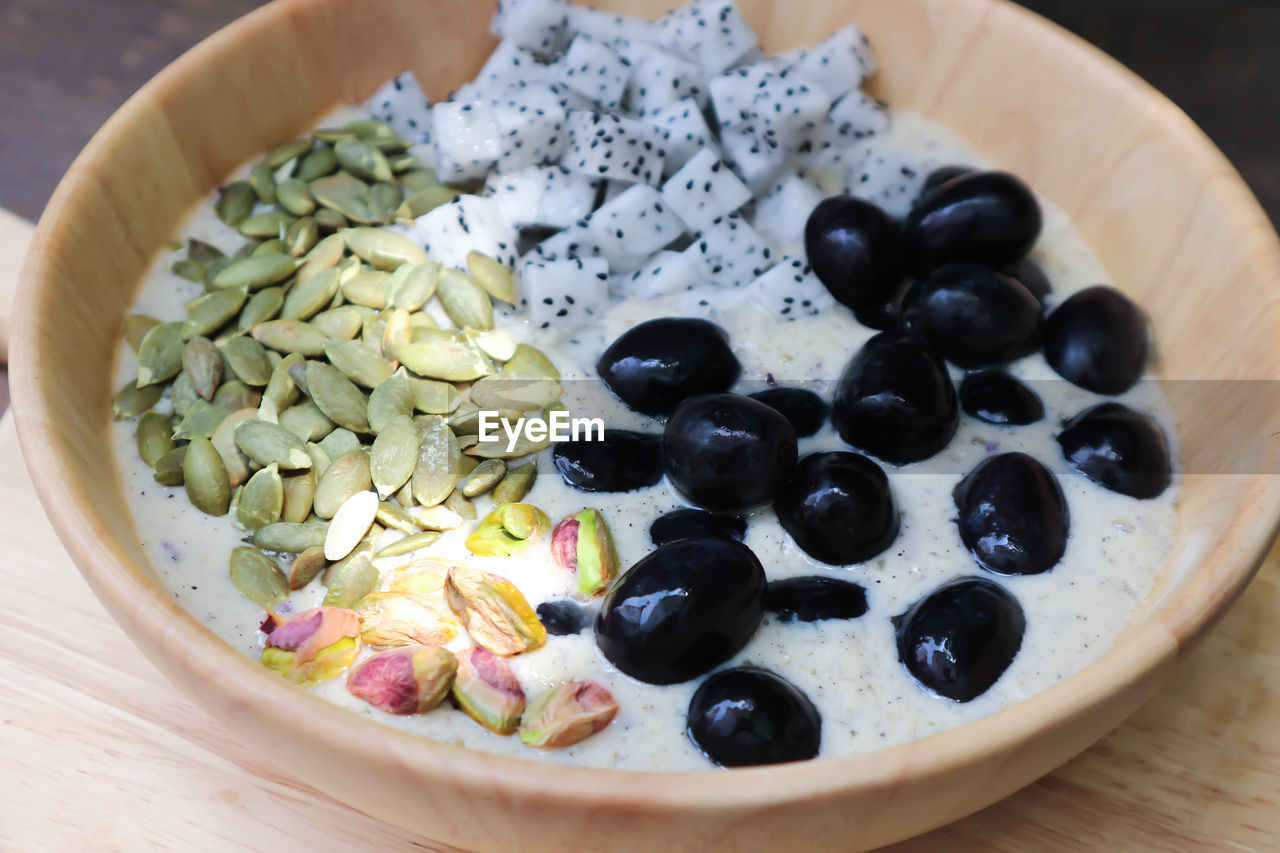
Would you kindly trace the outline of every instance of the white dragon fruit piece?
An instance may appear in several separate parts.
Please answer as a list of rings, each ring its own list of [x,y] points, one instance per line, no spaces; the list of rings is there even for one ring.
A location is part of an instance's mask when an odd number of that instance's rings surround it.
[[[646,184],[634,184],[616,197],[603,205],[588,218],[586,227],[615,273],[629,273],[642,266],[652,254],[670,244],[685,231],[685,222],[671,210],[663,193]]]
[[[465,269],[467,254],[473,250],[494,258],[510,268],[516,263],[516,229],[506,222],[496,201],[492,199],[465,193],[419,217],[407,229],[407,235],[418,241],[432,258],[447,266]]]
[[[584,219],[560,231],[533,247],[520,258],[521,265],[571,259],[600,257],[602,253],[601,248],[592,234],[588,231],[586,220]]]
[[[493,98],[492,107],[499,134],[500,155],[495,165],[502,171],[511,171],[558,160],[568,142],[564,126],[566,113],[559,103],[559,98],[548,86],[536,85],[507,88]]]
[[[402,139],[414,143],[430,141],[430,102],[412,72],[407,71],[397,75],[378,89],[365,103],[365,109],[371,117],[387,124]]]
[[[826,197],[822,189],[815,183],[797,174],[793,174],[784,178],[772,191],[757,202],[753,225],[758,232],[769,241],[777,253],[804,253],[804,226],[814,208]]]
[[[718,152],[719,148],[698,104],[693,98],[685,98],[657,109],[646,118],[661,134],[666,154],[665,161],[665,171],[667,175],[673,174],[686,164],[699,151],[708,148]]]
[[[553,165],[544,167],[532,166],[509,173],[492,172],[486,180],[485,196],[494,199],[507,223],[517,228],[531,227],[566,228],[589,215],[593,207],[597,189],[596,182],[585,176],[569,172],[561,167]]]
[[[684,252],[688,257],[702,265],[708,279],[723,286],[739,287],[759,277],[776,262],[777,256],[765,240],[739,214],[730,214],[700,234]]]
[[[561,165],[572,171],[595,178],[656,184],[661,180],[665,153],[656,129],[645,123],[611,114],[570,110],[565,124],[568,134],[568,142],[561,159]]]
[[[745,286],[751,300],[768,314],[780,320],[792,320],[806,316],[814,316],[836,305],[836,300],[801,257],[785,256],[774,267]]]
[[[567,87],[580,94],[605,111],[619,109],[632,72],[630,65],[605,44],[586,34],[574,35],[567,51],[553,66],[557,79]]]
[[[854,196],[876,204],[892,216],[901,218],[908,214],[915,199],[919,196],[927,176],[939,164],[936,160],[868,141],[850,151],[849,162],[853,163],[847,173],[845,190]]]
[[[643,116],[651,115],[660,108],[689,97],[700,105],[706,101],[706,75],[698,65],[653,46],[641,43],[631,43],[626,46],[626,57],[633,69],[627,86],[626,101],[629,108]]]
[[[559,52],[567,41],[569,2],[565,0],[500,0],[490,23],[490,30],[494,35],[508,39],[521,47],[546,55]]]
[[[807,153],[827,142],[828,121],[827,117],[831,104],[830,99],[820,86],[799,75],[786,73],[777,75],[766,75],[757,86],[750,106],[751,122],[768,134],[790,153]]]
[[[491,91],[516,86],[551,82],[553,78],[552,67],[542,62],[531,52],[510,39],[505,39],[498,44],[474,79],[461,87],[452,95],[451,100],[473,100],[484,99]]]
[[[654,22],[637,16],[614,14],[583,5],[572,3],[568,9],[568,31],[574,34],[587,34],[606,44],[611,44],[619,40],[640,41],[659,45],[663,42],[661,28]]]
[[[841,97],[831,108],[828,116],[833,138],[841,141],[847,145],[884,132],[889,128],[890,120],[886,105],[856,89]]]
[[[707,277],[703,265],[681,252],[659,251],[643,267],[628,276],[615,276],[613,280],[617,289],[626,297],[650,298],[680,291],[687,291],[706,283]]]
[[[855,25],[849,24],[813,48],[798,50],[777,58],[785,68],[809,79],[820,85],[832,101],[859,87],[864,79],[875,72],[877,64],[864,34]]]
[[[532,325],[536,328],[546,329],[552,327],[566,330],[594,322],[603,316],[609,305],[608,281],[609,277],[609,263],[602,258],[587,258],[533,263],[524,267],[520,281]]]
[[[679,55],[696,63],[709,75],[719,74],[733,65],[758,45],[757,35],[733,0],[694,0],[666,14],[659,23],[664,41]]]
[[[438,177],[443,183],[483,179],[502,154],[498,124],[492,106],[484,102],[464,102],[450,101],[437,104],[431,111],[431,132],[436,151],[436,169]]]
[[[752,192],[711,149],[703,149],[696,154],[662,186],[662,194],[668,205],[687,225],[690,231],[699,232],[711,227],[716,219],[737,210],[752,198]]]
[[[759,133],[752,127],[726,128],[721,130],[720,139],[724,159],[731,164],[737,173],[754,193],[764,192],[787,166],[790,154],[766,133]]]
[[[720,127],[742,126],[751,122],[754,112],[754,102],[756,94],[769,78],[776,76],[777,69],[766,60],[754,63],[711,77],[708,83],[709,100],[717,122]]]

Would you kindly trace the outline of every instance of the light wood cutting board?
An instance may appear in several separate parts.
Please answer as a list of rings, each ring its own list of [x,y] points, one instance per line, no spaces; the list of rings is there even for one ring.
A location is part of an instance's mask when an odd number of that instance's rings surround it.
[[[66,851],[228,850],[397,852],[445,849],[363,815],[276,771],[239,745],[165,681],[133,646],[97,602],[61,547],[34,494],[21,457],[10,416],[0,420],[0,732],[0,852],[59,853]],[[1273,552],[1245,596],[1201,647],[1175,671],[1166,688],[1118,730],[1052,775],[970,818],[890,849],[896,853],[935,851],[1280,851],[1280,591],[1280,549]],[[5,344],[20,247],[31,228],[0,209],[0,344]]]

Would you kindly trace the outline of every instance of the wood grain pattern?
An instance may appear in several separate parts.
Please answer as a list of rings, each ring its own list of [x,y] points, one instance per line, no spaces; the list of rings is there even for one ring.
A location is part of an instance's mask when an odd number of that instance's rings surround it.
[[[17,294],[20,266],[33,232],[33,225],[0,207],[0,364],[6,363],[9,346],[13,305]],[[0,412],[5,407],[0,404]]]
[[[296,691],[217,642],[152,583],[111,468],[105,428],[112,351],[119,338],[121,317],[148,262],[184,213],[238,162],[305,127],[337,101],[358,97],[395,71],[410,64],[438,95],[469,76],[482,59],[488,5],[416,0],[286,0],[261,10],[193,51],[137,95],[90,144],[58,190],[37,233],[19,302],[15,357],[20,436],[40,494],[73,558],[115,618],[157,665],[252,751],[346,802],[422,834],[482,849],[559,849],[586,839],[620,839],[634,849],[696,849],[715,844],[762,848],[873,846],[963,817],[1067,761],[1137,708],[1242,590],[1272,542],[1280,509],[1276,443],[1247,440],[1280,433],[1280,411],[1265,409],[1242,430],[1226,408],[1206,410],[1176,397],[1187,457],[1237,476],[1194,475],[1185,481],[1174,564],[1164,587],[1129,634],[1093,667],[1035,698],[970,726],[870,755],[720,774],[626,774],[542,766],[462,750],[382,728]],[[773,49],[815,40],[850,18],[867,28],[885,65],[877,85],[894,103],[923,110],[955,127],[986,156],[1023,175],[1071,213],[1121,285],[1150,310],[1158,340],[1180,342],[1163,353],[1166,376],[1274,379],[1280,372],[1280,305],[1271,294],[1280,274],[1280,246],[1270,225],[1231,167],[1179,111],[1111,61],[1010,6],[984,0],[865,0],[809,4],[799,16],[788,4],[746,0],[742,3]],[[356,65],[327,61],[339,49],[368,59]],[[626,3],[630,11],[655,12],[672,2]],[[208,133],[230,121],[241,130],[234,137]],[[1211,298],[1224,288],[1236,299]]]

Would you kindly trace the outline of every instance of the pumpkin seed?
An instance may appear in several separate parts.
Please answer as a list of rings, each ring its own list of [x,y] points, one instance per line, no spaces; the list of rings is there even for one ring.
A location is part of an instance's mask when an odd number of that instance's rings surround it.
[[[406,483],[394,496],[395,501],[403,508],[408,509],[416,506],[416,501],[412,496],[411,480],[410,483]]]
[[[321,177],[332,174],[338,167],[336,156],[331,148],[326,147],[322,148],[316,148],[302,158],[297,168],[296,177],[303,182],[309,183]]]
[[[255,238],[248,240],[235,252],[229,257],[224,260],[231,261],[240,260],[252,256],[261,243],[261,239]]]
[[[256,291],[273,284],[277,284],[293,276],[298,265],[296,260],[283,254],[265,254],[253,256],[232,262],[215,277],[213,283],[215,288],[234,288],[247,287],[249,291]]]
[[[349,608],[376,588],[380,578],[379,573],[373,565],[368,552],[359,552],[350,560],[342,564],[341,570],[332,567],[326,578],[328,589],[323,600],[323,606]]]
[[[444,531],[455,529],[462,525],[463,517],[453,510],[442,504],[420,509],[413,516],[415,521],[420,527],[431,530]]]
[[[126,420],[139,415],[158,403],[163,395],[163,387],[159,385],[152,385],[139,388],[134,379],[123,385],[114,397],[112,406],[115,419],[120,420]]]
[[[248,291],[247,287],[236,287],[215,290],[198,297],[189,304],[187,310],[187,319],[181,325],[181,336],[185,341],[198,336],[207,336],[216,333],[240,312],[246,301]]]
[[[147,332],[140,345],[137,356],[138,370],[137,384],[139,388],[168,380],[175,376],[182,368],[182,359],[183,343],[181,322],[172,322],[159,324]]]
[[[515,282],[511,274],[503,264],[488,256],[473,250],[467,254],[467,266],[472,278],[493,298],[515,305],[518,299]]]
[[[336,456],[318,480],[313,500],[313,510],[319,518],[332,518],[339,508],[351,495],[371,489],[372,485],[369,455],[363,448],[349,450],[341,455]]]
[[[382,228],[368,227],[356,227],[342,232],[348,249],[377,270],[393,271],[403,265],[418,265],[427,263],[428,257],[426,253],[415,241],[400,233]]]
[[[336,427],[313,402],[308,401],[287,409],[280,414],[278,421],[279,425],[290,431],[305,442],[318,441],[329,434]]]
[[[380,310],[387,306],[391,274],[383,271],[375,270],[364,270],[341,283],[341,292],[345,299],[352,303]]]
[[[236,517],[246,530],[255,530],[267,524],[280,521],[283,507],[283,484],[277,464],[273,463],[255,473],[241,489],[237,505]]]
[[[376,437],[371,448],[369,464],[372,482],[380,498],[385,500],[401,488],[411,477],[417,464],[419,445],[419,430],[410,417],[401,415],[392,419]]]
[[[381,549],[375,556],[381,558],[406,555],[432,544],[439,539],[442,534],[438,531],[425,531],[406,536]]]
[[[399,182],[407,189],[411,191],[417,191],[428,187],[440,185],[437,175],[431,168],[416,168],[399,175]]]
[[[328,524],[318,522],[296,523],[282,521],[265,525],[257,529],[253,535],[253,544],[257,547],[265,550],[285,553],[298,554],[312,547],[322,546],[327,533]]]
[[[231,487],[239,487],[249,478],[249,459],[239,449],[235,442],[235,431],[240,424],[256,418],[256,410],[252,408],[242,408],[227,415],[214,431],[210,440],[222,459]]]
[[[188,446],[181,445],[163,455],[153,466],[153,476],[157,483],[164,486],[174,487],[183,485],[183,465]]]
[[[265,288],[252,295],[244,305],[238,320],[237,327],[239,332],[249,332],[254,326],[273,319],[278,316],[285,298],[284,289],[278,286]]]
[[[276,203],[276,185],[272,169],[262,162],[251,165],[248,177],[249,184],[260,202],[269,205]]]
[[[345,240],[341,234],[332,234],[322,239],[304,256],[302,265],[299,269],[297,275],[297,281],[301,282],[312,276],[334,267],[343,257],[345,250]]]
[[[519,466],[508,468],[506,475],[494,488],[492,498],[495,505],[520,502],[528,495],[535,481],[537,474],[537,460],[530,460],[529,462]]]
[[[197,400],[201,399],[194,389],[193,385],[184,372],[180,372],[174,379],[170,389],[170,400],[171,414],[180,420],[188,415]],[[215,400],[217,396],[215,392]]]
[[[315,445],[333,460],[352,450],[361,449],[362,445],[358,436],[346,429],[339,427]]]
[[[290,590],[298,590],[306,587],[325,569],[328,564],[324,556],[323,546],[314,546],[304,550],[296,556],[291,565],[288,575],[288,586]]]
[[[461,398],[455,386],[446,382],[414,377],[409,377],[409,386],[414,408],[425,414],[447,415],[457,409],[461,402]]]
[[[263,345],[283,354],[298,353],[310,357],[322,356],[325,337],[320,330],[303,321],[279,319],[260,323],[252,327],[251,332],[252,337]]]
[[[506,362],[514,356],[518,344],[507,332],[500,330],[467,330],[466,335],[469,341],[487,355],[497,361]]]
[[[319,443],[307,442],[306,449],[313,462],[311,470],[315,472],[317,479],[325,472],[331,463],[331,456]],[[359,442],[356,438],[356,445],[359,446]],[[326,440],[333,436],[332,432]],[[334,431],[339,432],[340,428]],[[348,431],[342,430],[343,433]]]
[[[288,212],[299,217],[308,216],[316,210],[316,203],[306,183],[298,178],[288,178],[276,185],[276,194],[279,205]]]
[[[263,466],[275,463],[283,470],[296,470],[310,467],[311,460],[302,441],[292,433],[280,426],[259,420],[248,420],[236,427],[235,440],[236,446],[252,460]]]
[[[403,219],[415,219],[442,205],[451,202],[458,194],[458,190],[449,186],[435,185],[416,190],[410,193],[396,210],[396,217]]]
[[[395,357],[411,371],[423,377],[454,382],[471,381],[494,372],[494,365],[483,353],[473,347],[457,332],[446,330],[421,330],[414,342],[401,347],[394,353]]]
[[[238,380],[223,382],[215,393],[212,403],[232,411],[247,408],[256,408],[261,400],[261,393]]]
[[[187,340],[183,352],[183,371],[190,380],[195,391],[206,400],[211,400],[221,379],[223,371],[223,361],[221,353],[211,341],[201,335]]]
[[[282,319],[308,320],[321,311],[329,304],[338,291],[339,271],[331,268],[296,282],[285,299],[281,314]]]
[[[344,138],[334,143],[334,153],[340,166],[353,175],[367,181],[388,181],[392,179],[392,173],[384,155],[376,149],[355,138]]]
[[[391,376],[392,371],[390,366],[374,349],[363,342],[332,339],[325,342],[324,351],[331,364],[348,378],[357,384],[370,389],[374,388]]]
[[[396,269],[389,283],[389,303],[392,307],[410,312],[417,312],[430,300],[437,290],[440,267],[438,263],[429,260],[422,263],[404,264]]]
[[[543,378],[534,379],[510,378],[504,373],[481,378],[472,385],[469,393],[472,402],[483,409],[512,409],[523,411],[539,409],[553,403],[560,398],[563,388],[554,380]]]
[[[445,500],[442,505],[464,519],[473,520],[477,517],[477,512],[474,504],[468,500],[455,488]]]
[[[188,441],[199,438],[209,438],[213,435],[217,428],[230,414],[232,410],[206,401],[202,399],[197,399],[189,412],[182,420],[172,434],[175,441]]]
[[[312,149],[313,141],[310,137],[303,137],[283,143],[271,150],[262,161],[271,169],[277,169],[289,161],[303,156]]]
[[[378,497],[371,491],[361,491],[349,496],[340,506],[329,524],[324,546],[325,558],[332,561],[340,560],[349,555],[359,543],[374,522],[378,506]]]
[[[519,344],[511,358],[504,364],[503,373],[509,378],[547,378],[560,381],[560,374],[551,361],[540,351],[525,344]]]
[[[488,492],[496,486],[504,477],[506,473],[506,464],[500,459],[487,459],[476,467],[461,486],[461,491],[464,497],[473,498]]]
[[[388,378],[376,386],[370,394],[367,409],[367,415],[371,431],[380,435],[391,421],[400,416],[412,416],[414,407],[412,401],[411,380],[403,368],[399,368]]]
[[[160,325],[160,321],[148,315],[136,314],[127,317],[124,326],[124,338],[132,350],[137,353],[146,334],[154,327]]]
[[[521,431],[513,447],[509,449],[507,441],[493,441],[481,442],[467,449],[467,454],[483,458],[518,458],[537,452],[550,446],[552,441],[549,436],[539,441],[531,440],[524,431]],[[564,405],[558,402],[540,410],[534,418],[550,423],[552,411],[568,411]],[[503,415],[502,420],[514,420]]]
[[[387,529],[393,529],[409,535],[419,532],[421,528],[416,525],[410,515],[396,503],[389,501],[380,501],[375,520]]]
[[[459,479],[458,463],[461,457],[455,435],[441,416],[431,416],[421,427],[419,438],[419,450],[411,481],[415,500],[422,506],[431,506],[441,502],[453,490]]]
[[[297,353],[290,353],[273,367],[271,376],[263,393],[263,407],[277,414],[276,422],[279,423],[279,414],[295,404],[300,396],[300,391],[292,375],[292,367],[306,363],[304,357]]]
[[[412,342],[412,327],[409,312],[402,309],[392,309],[385,312],[384,328],[380,345],[380,352],[385,355],[393,354],[397,347]]]
[[[350,221],[338,211],[326,207],[317,209],[313,217],[316,221],[318,228],[322,234],[332,235],[339,230],[350,226]]]
[[[493,312],[490,297],[480,285],[463,271],[447,267],[439,272],[437,291],[437,297],[449,318],[460,328],[470,328],[485,330],[493,328]]]
[[[189,443],[182,464],[183,479],[188,500],[200,511],[213,516],[224,516],[228,511],[231,497],[229,481],[220,456],[207,438],[196,438]]]
[[[255,548],[244,546],[240,546],[232,550],[229,560],[230,577],[235,585],[248,599],[265,608],[270,608],[285,601],[289,590],[288,580],[275,560]]]
[[[214,206],[215,215],[225,224],[232,227],[237,227],[251,214],[256,202],[256,195],[247,181],[239,180],[226,185],[222,190]]]
[[[334,175],[319,178],[310,182],[309,188],[314,198],[319,204],[340,214],[347,219],[357,222],[370,224],[375,222],[370,202],[369,185],[344,171]],[[316,218],[320,221],[319,211]]]
[[[359,334],[364,322],[367,313],[370,309],[355,305],[345,305],[319,313],[311,318],[311,323],[323,333],[326,337],[347,340],[355,338]]]
[[[367,416],[367,399],[357,386],[334,366],[320,362],[312,361],[307,364],[306,381],[308,392],[312,399],[333,422],[353,432],[364,433],[369,431]]]
[[[202,283],[206,268],[204,264],[190,259],[178,259],[169,264],[169,270],[180,277],[195,283]]]
[[[368,309],[371,313],[367,314],[362,328],[360,340],[372,349],[379,350],[386,333],[386,324],[392,312],[386,311],[373,311],[373,309]]]
[[[293,216],[284,211],[276,209],[252,215],[242,221],[239,226],[240,233],[246,237],[261,239],[267,239],[276,238],[285,233],[294,220]]]
[[[313,467],[282,477],[283,497],[281,519],[290,522],[304,522],[312,512],[313,500],[318,476],[315,469],[315,459],[313,456]]]
[[[271,377],[273,368],[261,343],[251,337],[235,336],[225,341],[221,347],[231,370],[240,381],[255,387],[265,386]]]
[[[139,455],[148,466],[154,468],[158,460],[173,449],[172,431],[168,418],[158,413],[149,410],[140,416],[136,425],[135,438]]]
[[[284,240],[279,237],[275,237],[270,239],[265,240],[254,248],[248,257],[274,256],[279,257],[287,254],[286,247]]]
[[[303,216],[291,225],[284,238],[286,250],[289,256],[296,258],[303,256],[313,248],[319,240],[320,230],[313,216]]]

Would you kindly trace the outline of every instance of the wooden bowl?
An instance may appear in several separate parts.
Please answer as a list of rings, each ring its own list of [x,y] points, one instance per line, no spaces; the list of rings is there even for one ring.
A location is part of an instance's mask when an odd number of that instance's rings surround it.
[[[1175,383],[1169,389],[1180,418],[1186,476],[1172,567],[1135,624],[1099,662],[1037,697],[961,728],[868,755],[721,773],[648,774],[576,769],[499,757],[420,739],[345,712],[292,687],[215,639],[156,585],[130,522],[107,436],[112,369],[125,315],[148,266],[197,203],[240,164],[312,125],[336,104],[358,100],[395,72],[411,66],[438,97],[475,73],[493,42],[486,32],[490,4],[440,0],[280,0],[211,37],[150,82],[109,121],[75,162],[44,213],[25,270],[16,316],[13,387],[23,449],[40,496],[71,555],[104,604],[150,658],[229,730],[294,775],[361,810],[439,841],[488,850],[771,848],[866,848],[910,836],[973,812],[1057,767],[1098,739],[1138,706],[1243,590],[1274,537],[1280,510],[1276,445],[1251,438],[1279,433],[1275,400],[1245,392],[1225,401],[1222,383]],[[816,41],[850,19],[866,29],[881,60],[877,94],[949,124],[989,159],[1021,175],[1072,215],[1115,278],[1151,314],[1165,376],[1181,379],[1273,379],[1280,376],[1280,247],[1268,221],[1231,166],[1191,122],[1159,94],[1102,54],[1013,5],[987,0],[856,0],[800,3],[741,0],[770,50]],[[661,12],[670,0],[606,4],[643,14]]]

